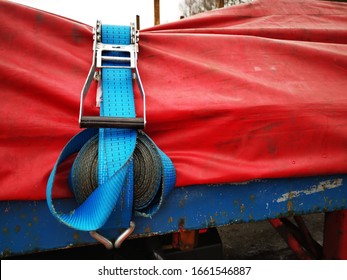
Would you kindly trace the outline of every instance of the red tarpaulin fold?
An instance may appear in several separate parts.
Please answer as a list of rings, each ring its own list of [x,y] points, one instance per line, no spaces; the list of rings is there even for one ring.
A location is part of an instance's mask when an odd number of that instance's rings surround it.
[[[147,111],[148,123],[146,131],[175,164],[177,172],[177,186],[239,182],[259,178],[272,178],[347,173],[347,4],[318,1],[255,1],[249,4],[217,10],[179,21],[143,30],[140,35],[139,69],[147,97]],[[1,0],[0,51],[1,94],[0,119],[0,200],[29,199],[44,199],[47,179],[56,159],[66,142],[80,130],[78,125],[79,95],[89,69],[92,57],[92,28],[75,21]],[[56,198],[70,196],[66,181],[68,169],[63,167],[57,186]],[[89,94],[86,105],[88,114],[99,114],[95,104],[95,94]]]

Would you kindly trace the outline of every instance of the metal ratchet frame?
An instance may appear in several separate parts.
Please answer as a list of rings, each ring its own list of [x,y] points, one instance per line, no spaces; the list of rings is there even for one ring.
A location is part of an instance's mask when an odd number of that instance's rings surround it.
[[[126,128],[143,129],[146,124],[146,103],[145,92],[143,88],[137,65],[138,51],[139,32],[133,23],[130,24],[131,30],[131,41],[130,45],[123,45],[103,44],[101,41],[101,21],[97,20],[96,26],[94,29],[93,58],[91,67],[81,92],[80,100],[79,123],[81,128]],[[88,93],[90,87],[93,80],[100,82],[101,78],[101,68],[131,69],[134,78],[142,96],[143,104],[143,117],[130,118],[114,117],[92,116],[84,116],[83,112],[84,110],[84,101]],[[118,56],[114,55],[108,56],[103,56],[103,52],[120,52],[129,53],[129,57]],[[104,65],[104,61],[123,63],[125,65]]]

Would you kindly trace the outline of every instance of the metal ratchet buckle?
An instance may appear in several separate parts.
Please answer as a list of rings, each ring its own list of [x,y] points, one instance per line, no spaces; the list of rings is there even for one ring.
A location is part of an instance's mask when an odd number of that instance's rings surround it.
[[[80,127],[87,128],[128,128],[143,129],[146,124],[146,103],[145,94],[137,66],[137,60],[139,33],[134,23],[130,23],[131,31],[131,45],[123,45],[103,44],[101,41],[101,21],[97,20],[96,26],[94,30],[93,57],[91,67],[81,92],[80,102],[79,121]],[[100,116],[83,116],[84,101],[93,80],[100,82],[101,78],[101,68],[131,69],[135,80],[142,96],[143,102],[143,118],[106,117]],[[126,53],[130,56],[123,56],[118,54]],[[106,51],[108,55],[103,55]],[[117,66],[113,64],[117,62]]]

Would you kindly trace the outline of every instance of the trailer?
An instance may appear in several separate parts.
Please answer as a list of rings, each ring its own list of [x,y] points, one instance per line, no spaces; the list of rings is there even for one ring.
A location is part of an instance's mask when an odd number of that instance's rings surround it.
[[[0,65],[3,78],[0,149],[2,183],[0,189],[1,228],[0,241],[1,259],[102,243],[109,249],[119,246],[127,238],[132,240],[157,236],[170,236],[171,250],[187,252],[197,247],[199,232],[225,225],[268,220],[300,259],[347,259],[347,161],[345,144],[347,139],[347,82],[346,78],[347,60],[347,4],[318,1],[262,1],[221,9],[190,18],[138,31],[133,25],[125,28],[97,24],[94,28],[72,20],[9,2],[0,2],[3,24],[0,28],[4,38],[0,44],[4,63]],[[104,141],[114,129],[124,131],[134,144],[143,141],[147,146],[158,147],[154,157],[162,159],[162,173],[155,193],[146,201],[148,189],[139,191],[130,186],[129,171],[124,171],[127,187],[120,189],[115,201],[107,186],[96,199],[96,212],[106,216],[100,219],[89,212],[79,220],[71,217],[81,210],[76,201],[82,204],[93,199],[80,197],[75,187],[68,187],[68,180],[85,180],[89,175],[85,173],[76,179],[70,172],[74,167],[69,155],[79,151],[85,138],[103,135],[98,141]],[[116,110],[116,117],[101,113],[108,108],[106,94],[100,95],[99,81],[107,79],[108,72],[97,71],[103,67],[129,70],[130,83],[137,115],[128,116]],[[302,220],[301,215],[325,212],[324,241],[322,246],[315,241]],[[130,32],[129,43],[112,42],[112,33]],[[102,83],[102,91],[122,91],[122,80],[110,85]],[[140,206],[133,206],[133,193],[140,192],[136,199]],[[96,166],[78,168],[96,173]],[[87,196],[91,197],[101,187],[96,187]],[[109,210],[100,210],[107,204],[114,206]],[[111,175],[98,185],[114,179]]]

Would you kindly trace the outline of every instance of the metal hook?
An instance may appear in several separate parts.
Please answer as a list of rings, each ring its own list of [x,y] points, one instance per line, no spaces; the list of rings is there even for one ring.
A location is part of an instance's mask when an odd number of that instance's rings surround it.
[[[115,249],[116,248],[120,248],[120,247],[125,240],[131,235],[135,228],[135,223],[132,221],[130,221],[130,227],[123,232],[117,239],[114,244]]]
[[[102,244],[109,250],[111,250],[113,247],[113,245],[111,241],[98,233],[95,231],[91,231],[89,232],[91,236]]]

